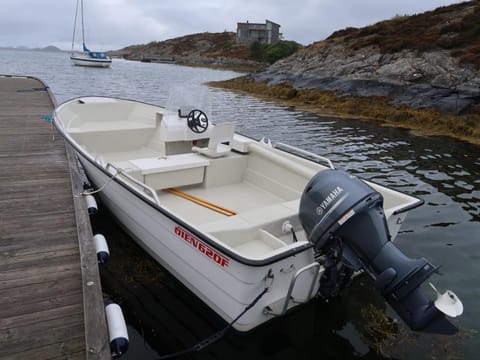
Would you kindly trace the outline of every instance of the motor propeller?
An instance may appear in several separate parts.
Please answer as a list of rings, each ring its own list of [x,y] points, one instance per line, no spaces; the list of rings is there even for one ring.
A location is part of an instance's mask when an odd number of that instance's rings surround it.
[[[439,310],[445,314],[450,317],[455,317],[460,316],[463,312],[463,305],[461,301],[455,293],[450,290],[446,290],[446,292],[442,294],[437,289],[432,283],[428,283],[434,290],[437,296],[436,300],[434,302],[435,307]]]

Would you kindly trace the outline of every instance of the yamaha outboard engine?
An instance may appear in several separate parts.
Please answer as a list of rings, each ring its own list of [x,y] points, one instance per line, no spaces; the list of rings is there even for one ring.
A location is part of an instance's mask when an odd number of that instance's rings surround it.
[[[391,241],[387,224],[383,211],[383,196],[358,178],[337,170],[323,170],[314,176],[306,186],[300,202],[300,220],[309,240],[314,244],[317,257],[325,269],[320,285],[320,294],[325,297],[334,296],[349,279],[354,271],[363,269],[373,278],[375,286],[404,321],[414,330],[446,334],[455,333],[458,329],[445,318],[444,313],[450,316],[460,315],[464,307],[454,293],[447,291],[444,295],[437,293],[437,299],[434,303],[425,297],[419,287],[437,268],[424,258],[412,259],[404,255]]]

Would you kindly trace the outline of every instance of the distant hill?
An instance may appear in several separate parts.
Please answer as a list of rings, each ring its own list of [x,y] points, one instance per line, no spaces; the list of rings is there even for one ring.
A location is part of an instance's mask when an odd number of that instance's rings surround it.
[[[46,47],[40,48],[36,48],[32,50],[38,51],[49,52],[62,52],[64,51],[55,46],[51,45]]]
[[[226,32],[214,33],[207,32],[183,36],[159,42],[153,42],[143,45],[134,45],[118,50],[108,52],[113,56],[120,56],[130,60],[151,61],[167,62],[170,61],[178,63],[191,65],[244,66],[255,68],[264,67],[265,64],[254,60],[250,55],[249,46],[236,43],[236,34],[232,32]]]
[[[36,51],[55,52],[60,52],[64,51],[55,46],[51,45],[46,47],[40,48],[30,48],[25,46],[7,47],[0,47],[0,49],[18,50],[23,51]]]

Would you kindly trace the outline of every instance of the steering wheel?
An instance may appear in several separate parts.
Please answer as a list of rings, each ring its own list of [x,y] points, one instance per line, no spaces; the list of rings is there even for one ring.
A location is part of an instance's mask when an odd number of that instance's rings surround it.
[[[202,133],[206,131],[208,127],[208,117],[203,111],[195,109],[197,110],[192,110],[187,116],[187,124],[188,126],[193,132],[198,133]]]

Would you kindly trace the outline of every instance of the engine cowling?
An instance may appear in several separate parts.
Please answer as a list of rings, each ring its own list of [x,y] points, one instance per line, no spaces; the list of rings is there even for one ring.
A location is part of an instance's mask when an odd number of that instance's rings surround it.
[[[317,256],[326,268],[320,284],[320,293],[324,296],[333,296],[344,281],[345,273],[350,274],[355,270],[363,269],[373,278],[375,286],[403,320],[414,330],[447,334],[455,333],[458,329],[447,320],[436,304],[424,296],[419,286],[438,269],[424,258],[412,259],[404,254],[392,243],[383,209],[383,197],[365,182],[347,173],[337,170],[323,170],[316,174],[307,185],[301,197],[299,213],[300,221],[309,239],[314,245]],[[340,272],[340,267],[349,270]]]

